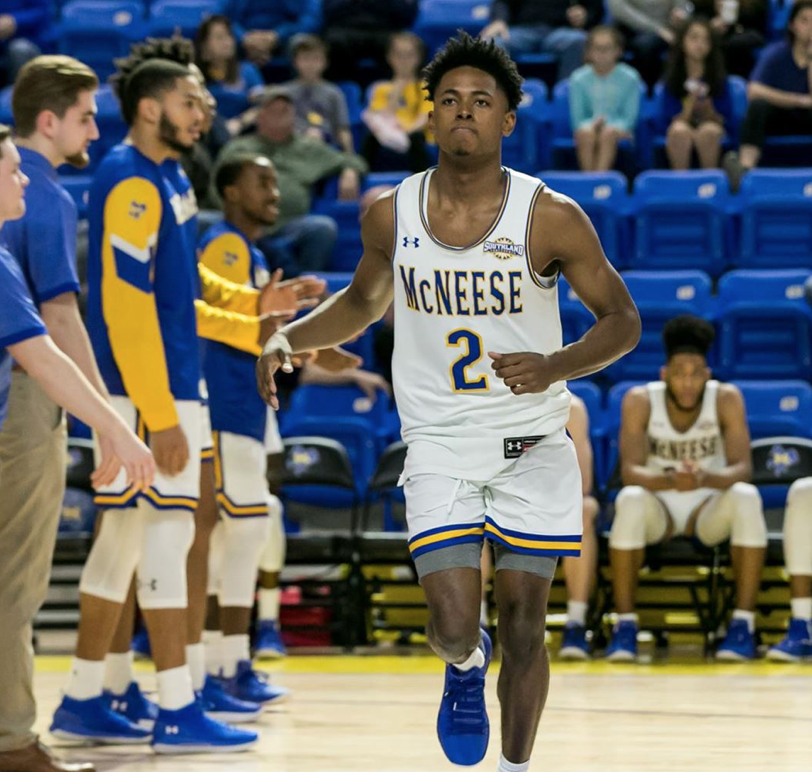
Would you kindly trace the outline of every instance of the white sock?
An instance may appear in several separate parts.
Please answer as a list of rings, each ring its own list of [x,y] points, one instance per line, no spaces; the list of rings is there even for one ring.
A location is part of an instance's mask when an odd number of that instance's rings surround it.
[[[812,620],[812,598],[807,597],[805,598],[795,598],[791,599],[791,616],[795,619],[800,619],[808,621]]]
[[[158,671],[157,676],[160,708],[167,710],[179,710],[193,703],[195,698],[193,690],[191,673],[187,664],[179,667],[164,671]]]
[[[636,625],[638,622],[638,614],[635,612],[630,612],[626,613],[618,613],[618,622],[634,622]]]
[[[91,661],[74,657],[72,664],[71,671],[65,693],[68,697],[78,700],[85,700],[97,697],[102,694],[105,666],[105,661]]]
[[[738,609],[733,611],[732,619],[742,619],[747,621],[749,632],[753,633],[755,629],[755,612]]]
[[[280,588],[272,589],[260,589],[258,596],[258,617],[260,621],[278,621],[279,617],[280,599]]]
[[[510,763],[504,756],[500,754],[499,766],[497,772],[526,772],[529,770],[530,760],[522,763]]]
[[[236,673],[237,667],[237,662],[245,660],[250,660],[250,645],[249,636],[247,635],[228,635],[223,637],[221,646],[223,675],[227,678],[233,677]]]
[[[222,645],[223,635],[221,631],[217,630],[204,630],[202,634],[202,641],[204,645],[205,653],[205,664],[207,673],[214,676],[219,676],[222,666]]]
[[[486,626],[489,625],[489,621],[488,614],[489,610],[487,600],[483,599],[481,602],[481,606],[480,619],[481,624]]]
[[[484,666],[485,662],[485,656],[480,644],[474,651],[464,662],[453,665],[456,669],[462,672],[466,672],[474,668],[480,668]]]
[[[584,627],[586,623],[586,616],[588,609],[588,603],[580,601],[574,601],[570,600],[567,604],[567,614],[568,622],[577,624]]]
[[[123,695],[127,690],[130,684],[134,680],[133,667],[133,651],[125,653],[108,653],[105,659],[105,666],[103,684],[104,689],[118,696]]]
[[[194,691],[198,692],[202,690],[205,684],[206,671],[205,656],[205,647],[202,642],[197,644],[191,644],[186,646],[186,656],[192,679],[192,686]]]

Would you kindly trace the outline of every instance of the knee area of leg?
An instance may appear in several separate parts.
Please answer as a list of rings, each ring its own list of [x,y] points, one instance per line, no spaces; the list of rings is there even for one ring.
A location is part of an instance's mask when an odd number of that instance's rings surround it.
[[[597,500],[591,496],[584,497],[582,509],[583,515],[583,522],[584,532],[588,529],[594,529],[596,520],[600,509]]]
[[[736,511],[744,511],[761,513],[762,507],[762,500],[758,489],[750,483],[738,482],[731,487],[731,493],[735,500],[737,509]]]
[[[545,634],[544,620],[519,611],[505,613],[500,608],[499,617],[499,638],[504,658],[523,659],[531,657],[544,646]]]
[[[261,551],[270,535],[271,527],[270,517],[258,517],[254,518],[234,518],[227,521],[225,531],[227,544],[233,548],[237,546],[246,551]]]
[[[767,543],[767,533],[760,495],[754,486],[744,483],[737,483],[734,489],[738,486],[743,486],[736,492],[736,499],[734,511],[731,538],[731,545],[736,546],[755,548],[765,547]]]
[[[459,618],[445,618],[440,621],[435,619],[432,626],[435,640],[441,649],[456,656],[461,656],[472,651],[478,644],[480,637],[479,621],[476,617],[472,622]]]
[[[787,502],[788,506],[791,505],[799,504],[812,510],[812,477],[807,477],[795,481],[791,486],[789,490]]]
[[[675,121],[668,127],[667,136],[681,138],[690,138],[694,131],[686,124],[682,121]]]
[[[622,488],[615,501],[615,522],[620,518],[624,519],[639,520],[642,522],[644,515],[647,496],[648,492],[640,486],[628,486]]]
[[[193,542],[195,533],[195,527],[193,515],[189,512],[184,510],[171,510],[169,511],[154,511],[149,514],[145,523],[144,546],[144,554],[169,556],[173,560],[177,560],[178,556],[187,554]]]

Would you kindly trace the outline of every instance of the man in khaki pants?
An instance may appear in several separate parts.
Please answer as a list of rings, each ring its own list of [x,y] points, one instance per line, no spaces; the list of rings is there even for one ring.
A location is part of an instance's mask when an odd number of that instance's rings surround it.
[[[81,62],[65,56],[40,56],[28,63],[19,73],[12,100],[22,170],[31,180],[26,196],[27,210],[23,218],[5,223],[0,239],[20,266],[30,294],[52,339],[106,400],[107,392],[98,371],[77,304],[78,282],[75,257],[77,210],[71,196],[58,184],[56,168],[65,163],[81,168],[88,164],[88,145],[99,136],[95,123],[97,76]],[[31,744],[35,710],[32,688],[32,620],[45,598],[65,485],[66,435],[63,412],[30,375],[15,367],[10,388],[8,415],[0,436],[0,653],[0,768],[5,772],[3,754]]]

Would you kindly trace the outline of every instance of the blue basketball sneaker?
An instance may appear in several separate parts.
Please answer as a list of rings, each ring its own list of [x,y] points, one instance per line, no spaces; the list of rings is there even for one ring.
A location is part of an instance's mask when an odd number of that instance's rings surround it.
[[[122,715],[110,709],[106,697],[102,695],[86,700],[78,700],[65,696],[56,711],[49,732],[57,738],[71,740],[89,741],[100,744],[144,744],[150,741],[151,732],[134,724]]]
[[[572,622],[566,624],[563,633],[562,640],[562,644],[558,654],[559,659],[566,660],[577,660],[582,661],[590,659],[589,646],[586,640],[586,628],[582,625]]]
[[[606,650],[606,660],[612,662],[636,662],[638,653],[637,646],[637,640],[638,626],[636,622],[630,621],[620,621],[615,626],[612,633],[612,638],[610,643]]]
[[[226,692],[237,699],[263,705],[278,704],[287,700],[290,695],[290,691],[282,687],[273,686],[265,675],[254,670],[251,661],[243,660],[238,663],[235,677],[220,679]]]
[[[729,625],[726,637],[717,649],[715,658],[720,661],[742,661],[756,659],[755,634],[750,632],[747,620],[733,618]]]
[[[797,662],[805,658],[812,657],[812,624],[807,620],[794,618],[790,620],[790,625],[786,636],[782,641],[769,649],[767,656],[769,660],[788,662]]]
[[[235,728],[207,717],[200,702],[198,701],[178,710],[161,709],[155,724],[152,742],[152,746],[156,753],[171,754],[200,753],[221,753],[247,750],[257,743],[258,735],[254,732]]]
[[[136,659],[151,659],[151,645],[146,628],[142,625],[135,633],[131,642],[131,648],[135,655]]]
[[[207,674],[203,690],[199,693],[206,715],[214,720],[235,724],[252,722],[257,720],[262,712],[262,706],[256,703],[240,700],[227,693],[219,680]]]
[[[258,658],[262,659],[266,658],[275,659],[285,657],[287,654],[286,648],[282,640],[280,630],[277,622],[272,620],[258,621],[255,648],[255,653]]]
[[[107,691],[103,693],[108,708],[124,717],[134,724],[151,732],[159,710],[158,706],[143,695],[137,682],[132,681],[124,695],[115,695]]]
[[[489,723],[484,692],[485,678],[492,655],[492,644],[488,633],[482,630],[481,645],[485,659],[484,667],[461,672],[452,665],[446,665],[445,684],[437,722],[437,733],[442,748],[449,761],[457,765],[470,766],[477,764],[484,758],[489,742]]]

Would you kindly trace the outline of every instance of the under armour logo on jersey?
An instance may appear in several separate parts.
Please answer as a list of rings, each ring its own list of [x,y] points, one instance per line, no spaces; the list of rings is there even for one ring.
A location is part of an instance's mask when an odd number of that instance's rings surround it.
[[[414,246],[415,248],[419,248],[419,238],[417,237],[410,239],[405,235],[403,238],[403,247]]]

